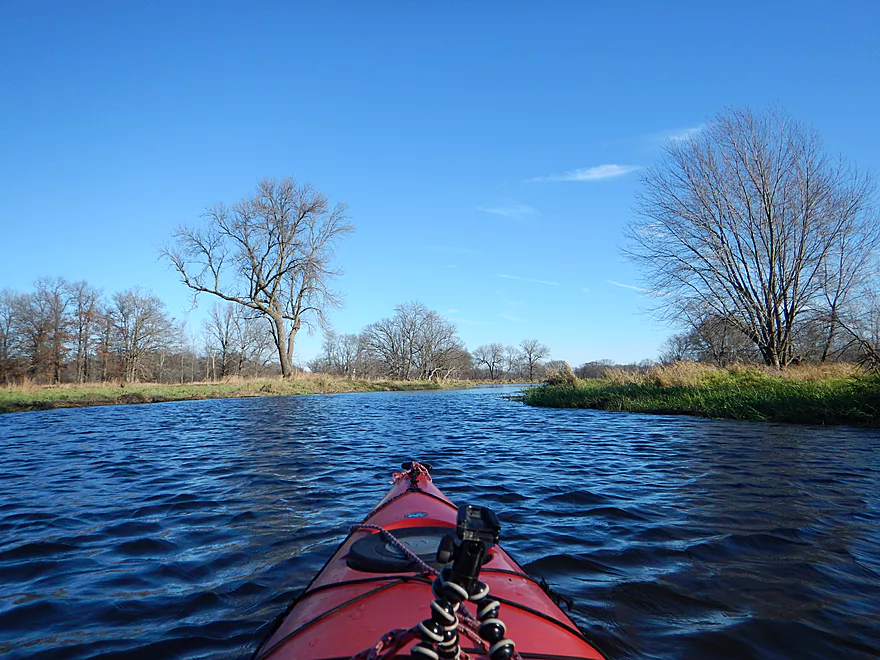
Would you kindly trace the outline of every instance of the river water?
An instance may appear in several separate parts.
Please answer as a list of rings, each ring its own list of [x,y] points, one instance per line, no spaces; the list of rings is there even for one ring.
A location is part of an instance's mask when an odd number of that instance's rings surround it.
[[[0,658],[244,658],[252,652],[273,618],[324,563],[351,523],[361,519],[388,488],[389,473],[411,457],[433,463],[436,483],[454,499],[494,507],[504,525],[501,542],[525,567],[574,600],[573,618],[609,658],[880,658],[880,435],[875,431],[532,408],[504,397],[512,390],[477,390],[221,400],[24,413],[0,416]]]

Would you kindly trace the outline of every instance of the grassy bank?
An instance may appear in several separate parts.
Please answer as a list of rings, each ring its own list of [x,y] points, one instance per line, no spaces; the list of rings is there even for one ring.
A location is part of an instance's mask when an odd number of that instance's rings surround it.
[[[794,367],[782,371],[740,366],[722,369],[691,363],[679,363],[656,368],[647,374],[640,375],[610,370],[603,379],[579,381],[574,385],[545,385],[527,390],[524,394],[525,403],[535,406],[570,408],[588,408],[604,410],[664,414],[685,414],[705,417],[812,424],[839,424],[880,427],[880,378],[860,374],[850,365],[829,365],[825,367]]]
[[[22,386],[0,387],[0,413],[69,407],[158,402],[218,398],[236,398],[262,396],[282,396],[327,393],[419,390],[453,388],[467,385],[460,382],[387,381],[377,380],[352,380],[320,374],[298,374],[288,381],[277,378],[249,379],[230,379],[225,381],[181,384],[165,384],[149,383],[62,385],[55,386],[26,384]]]

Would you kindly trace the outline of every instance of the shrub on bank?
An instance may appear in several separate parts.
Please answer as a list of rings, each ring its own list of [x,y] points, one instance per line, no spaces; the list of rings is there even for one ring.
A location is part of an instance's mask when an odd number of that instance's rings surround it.
[[[567,362],[563,362],[556,370],[549,374],[546,380],[546,384],[552,386],[574,387],[578,385],[579,380],[574,373],[571,367]]]

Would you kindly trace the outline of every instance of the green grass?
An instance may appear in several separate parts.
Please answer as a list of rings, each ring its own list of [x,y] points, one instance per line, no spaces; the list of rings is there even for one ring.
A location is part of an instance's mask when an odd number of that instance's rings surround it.
[[[30,385],[19,387],[0,387],[0,413],[5,413],[68,407],[159,402],[216,398],[236,398],[260,396],[282,396],[335,393],[445,389],[466,386],[468,383],[452,382],[353,380],[318,374],[300,374],[289,380],[274,378],[232,380],[228,382],[179,384],[138,383],[132,384],[95,384],[48,386]]]
[[[874,427],[880,426],[880,379],[873,376],[847,376],[814,381],[795,380],[749,370],[714,370],[701,375],[696,381],[686,384],[661,385],[662,378],[645,377],[641,382],[617,383],[609,379],[581,381],[575,387],[543,385],[526,391],[522,399],[529,405],[564,408],[589,408],[602,410],[665,414],[678,414],[717,418],[831,425],[841,424]]]

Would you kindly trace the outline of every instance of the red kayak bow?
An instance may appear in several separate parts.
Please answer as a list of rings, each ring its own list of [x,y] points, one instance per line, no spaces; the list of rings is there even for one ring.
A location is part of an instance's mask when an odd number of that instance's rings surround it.
[[[569,617],[558,607],[543,585],[532,578],[496,542],[500,527],[491,511],[474,507],[457,507],[434,485],[427,466],[415,462],[404,464],[404,471],[394,475],[394,485],[359,526],[355,527],[303,593],[293,602],[255,654],[254,660],[358,660],[408,657],[424,659],[465,658],[569,660],[603,660],[603,656],[588,642]],[[466,557],[471,550],[482,554]],[[471,561],[471,570],[461,568]]]

